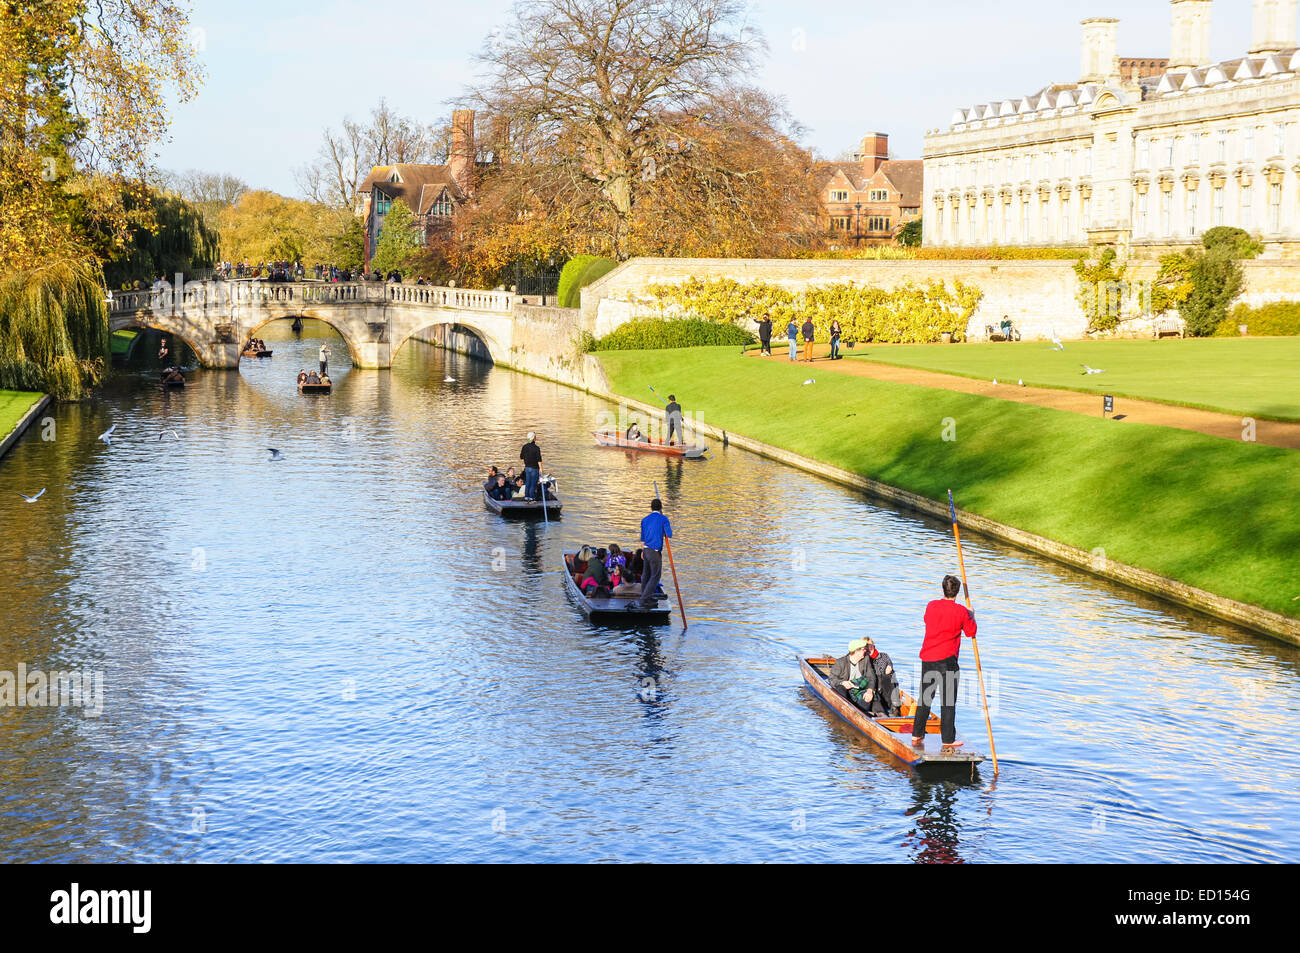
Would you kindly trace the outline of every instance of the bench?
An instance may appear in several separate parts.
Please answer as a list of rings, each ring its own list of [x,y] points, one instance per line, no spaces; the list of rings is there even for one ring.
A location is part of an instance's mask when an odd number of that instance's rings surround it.
[[[1154,338],[1159,339],[1165,337],[1175,336],[1181,338],[1185,336],[1184,327],[1183,323],[1177,319],[1169,318],[1163,318],[1156,321],[1154,327]]]

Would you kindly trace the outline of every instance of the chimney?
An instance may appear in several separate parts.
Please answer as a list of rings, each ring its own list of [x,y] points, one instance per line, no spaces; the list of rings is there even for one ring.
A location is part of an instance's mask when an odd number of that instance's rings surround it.
[[[452,140],[448,164],[451,175],[462,191],[468,193],[472,185],[471,175],[475,166],[475,111],[462,109],[454,111],[452,117]]]
[[[1211,0],[1172,0],[1171,54],[1168,65],[1168,69],[1184,69],[1204,66],[1210,63]]]
[[[1249,52],[1252,56],[1276,53],[1296,47],[1297,19],[1297,0],[1254,0],[1252,42]]]
[[[1118,19],[1098,17],[1080,21],[1083,28],[1080,83],[1119,84],[1119,72],[1117,51],[1118,43]]]
[[[863,166],[863,174],[869,177],[877,171],[882,163],[888,159],[888,135],[884,133],[872,132],[865,135],[862,141],[859,159]]]

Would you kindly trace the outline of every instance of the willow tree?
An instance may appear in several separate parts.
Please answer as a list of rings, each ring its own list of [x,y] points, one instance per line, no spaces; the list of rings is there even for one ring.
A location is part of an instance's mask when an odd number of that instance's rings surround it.
[[[186,8],[171,0],[0,0],[0,322],[0,376],[67,397],[77,396],[83,383],[94,383],[106,351],[107,329],[101,265],[130,245],[133,227],[155,227],[145,184],[151,177],[154,151],[167,130],[167,98],[189,99],[199,79]]]
[[[737,0],[522,0],[514,5],[510,29],[492,35],[479,57],[485,79],[467,98],[498,138],[489,144],[501,166],[490,187],[514,192],[513,200],[497,203],[504,208],[527,209],[533,223],[568,228],[575,251],[601,252],[617,258],[674,247],[744,253],[762,246],[764,234],[793,235],[805,229],[801,220],[811,209],[809,193],[799,179],[807,164],[792,141],[793,127],[778,100],[745,85],[766,45],[748,22],[748,4]]]

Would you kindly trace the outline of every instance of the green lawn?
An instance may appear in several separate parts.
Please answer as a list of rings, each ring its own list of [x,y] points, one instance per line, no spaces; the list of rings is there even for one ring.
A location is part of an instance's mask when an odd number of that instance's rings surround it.
[[[844,353],[854,360],[865,359],[982,379],[1014,382],[1022,378],[1027,384],[1148,399],[1270,419],[1300,420],[1300,337],[1224,338],[1065,342],[1065,351],[1054,351],[1047,342],[986,343],[943,345],[860,346]],[[1103,374],[1084,375],[1081,364],[1106,370]]]
[[[0,441],[8,436],[31,407],[45,395],[39,393],[5,390],[0,390]]]
[[[113,332],[110,339],[110,347],[112,355],[127,355],[133,342],[138,333],[137,331],[128,329]]]
[[[952,486],[960,507],[1087,551],[1102,547],[1110,559],[1142,567],[1228,597],[1300,618],[1300,580],[1296,574],[1300,535],[1294,507],[1300,495],[1300,452],[1224,440],[1176,429],[1119,422],[1006,401],[740,357],[735,348],[698,348],[668,351],[605,352],[598,355],[617,392],[645,401],[652,383],[662,392],[674,391],[687,412],[699,412],[707,422],[941,501]],[[945,417],[955,421],[956,441],[941,440]]]

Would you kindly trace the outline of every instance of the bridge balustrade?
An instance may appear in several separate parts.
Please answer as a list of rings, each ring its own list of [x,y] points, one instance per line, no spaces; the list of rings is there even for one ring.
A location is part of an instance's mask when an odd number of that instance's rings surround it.
[[[486,291],[438,286],[364,282],[334,283],[302,282],[267,283],[235,281],[231,282],[198,282],[187,284],[179,293],[173,289],[121,292],[113,292],[110,297],[110,312],[116,314],[189,308],[227,307],[259,303],[338,303],[386,300],[390,302],[505,314],[513,310],[514,296],[508,292]]]

